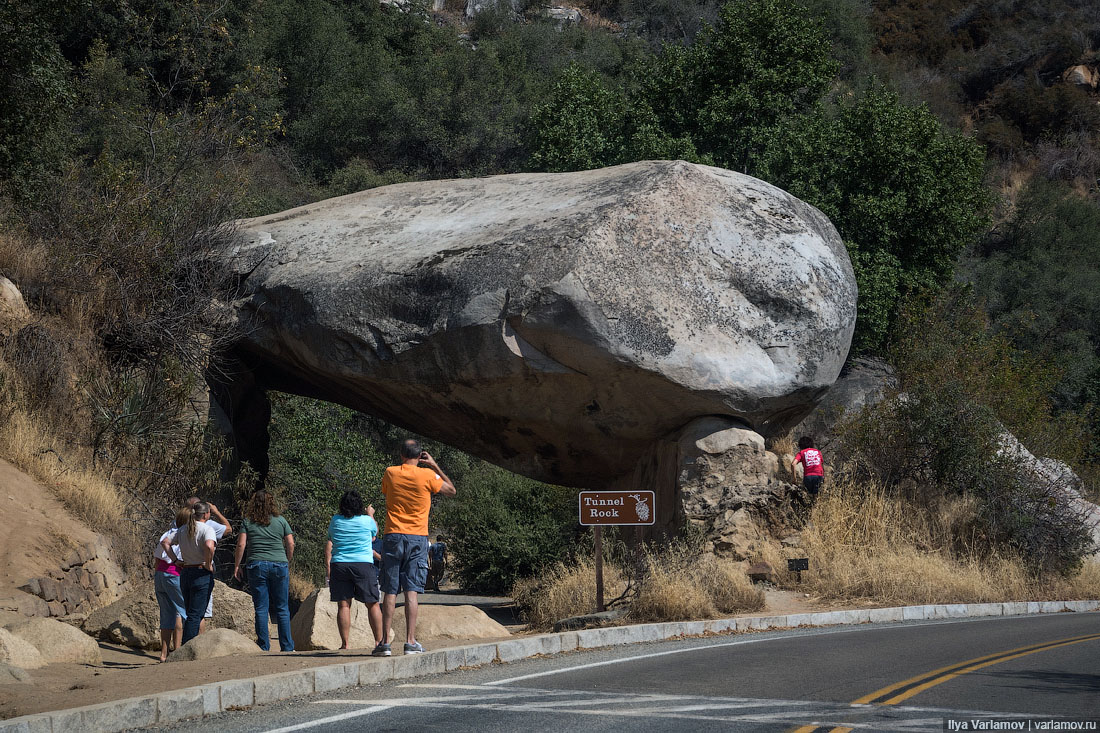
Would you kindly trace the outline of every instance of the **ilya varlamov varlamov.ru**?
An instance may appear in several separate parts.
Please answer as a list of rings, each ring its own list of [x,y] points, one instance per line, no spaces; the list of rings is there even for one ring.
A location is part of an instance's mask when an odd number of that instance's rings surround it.
[[[1001,720],[997,719],[945,719],[944,730],[951,731],[1074,731],[1089,731],[1098,729],[1097,721],[1093,720],[1078,721],[1068,720],[1033,719]]]

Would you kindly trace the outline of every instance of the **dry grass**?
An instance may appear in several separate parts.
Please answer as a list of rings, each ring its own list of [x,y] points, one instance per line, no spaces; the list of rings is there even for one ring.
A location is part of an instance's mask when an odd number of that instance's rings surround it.
[[[932,506],[889,496],[875,487],[857,487],[842,481],[831,485],[814,507],[809,525],[801,533],[801,547],[792,549],[770,544],[762,557],[776,569],[780,583],[834,601],[862,601],[893,605],[963,602],[991,602],[1036,599],[1075,599],[1100,597],[1100,563],[1089,563],[1080,574],[1067,579],[1060,576],[1033,578],[1018,559],[1005,556],[980,557],[968,549],[967,534],[976,530],[974,503],[963,499],[944,501]],[[787,557],[810,557],[811,568],[799,585],[785,569]]]
[[[536,577],[519,581],[513,589],[512,597],[523,612],[524,617],[531,626],[537,628],[548,628],[561,619],[593,612],[596,606],[595,589],[595,569],[593,561],[587,559],[574,564],[560,563],[549,568]],[[605,594],[605,599],[615,598],[626,590],[626,582],[619,567],[606,561],[603,566]]]
[[[759,610],[764,607],[764,594],[753,587],[742,568],[731,561],[719,559],[712,555],[696,555],[675,548],[665,553],[647,555],[644,581],[640,583],[638,592],[630,607],[629,616],[634,621],[664,621],[705,619],[727,614]]]
[[[302,602],[312,593],[317,589],[317,586],[306,576],[295,570],[291,570],[289,574],[289,597],[294,601]]]
[[[117,488],[105,479],[75,461],[74,454],[69,454],[38,420],[19,410],[13,410],[0,428],[0,454],[11,462],[46,486],[80,519],[96,530],[107,532],[116,537],[126,532],[126,527],[119,524],[119,518],[127,515],[125,503]]]
[[[642,579],[636,583],[636,593],[629,599],[628,621],[669,621],[713,618],[721,615],[763,609],[765,595],[754,588],[743,571],[736,563],[674,547],[661,553],[646,553],[642,569]],[[534,579],[522,581],[515,586],[513,596],[528,622],[535,628],[550,628],[556,620],[591,613],[595,607],[595,575],[592,560],[584,560],[576,565],[558,564]],[[623,571],[615,564],[604,563],[605,598],[611,599],[623,594],[627,587]]]

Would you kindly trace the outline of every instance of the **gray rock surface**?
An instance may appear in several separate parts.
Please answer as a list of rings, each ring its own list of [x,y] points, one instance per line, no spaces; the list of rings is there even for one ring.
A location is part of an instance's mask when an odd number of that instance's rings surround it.
[[[296,650],[303,651],[326,649],[339,649],[341,642],[336,620],[337,604],[329,600],[330,593],[326,587],[313,592],[303,601],[291,621],[291,633]],[[351,628],[349,642],[349,648],[373,650],[375,643],[365,605],[354,601],[351,608]]]
[[[805,435],[813,436],[818,447],[826,452],[834,447],[836,438],[835,428],[847,416],[851,416],[866,406],[876,404],[884,398],[887,392],[897,386],[897,378],[893,369],[883,358],[855,358],[845,366],[836,382],[831,386],[817,406],[803,421],[792,430],[792,437],[797,441],[798,437]]]
[[[819,211],[762,181],[727,170],[666,160],[567,174],[527,174],[387,186],[240,223],[240,239],[226,256],[239,284],[233,311],[248,330],[236,350],[232,381],[215,383],[213,391],[242,456],[266,471],[266,389],[273,388],[338,402],[452,445],[531,477],[571,486],[608,487],[636,470],[661,440],[701,416],[724,415],[765,436],[781,434],[802,419],[836,378],[846,357],[855,320],[856,287],[847,252],[831,223]]]
[[[677,482],[685,518],[700,529],[709,547],[716,555],[737,560],[751,559],[759,555],[769,534],[787,530],[800,524],[801,493],[798,487],[780,479],[777,455],[766,450],[761,436],[730,421],[717,418],[701,418],[693,423],[682,433],[677,449],[679,468]]]
[[[29,674],[23,669],[6,663],[0,663],[0,684],[4,684],[24,682],[29,682],[31,678]]]

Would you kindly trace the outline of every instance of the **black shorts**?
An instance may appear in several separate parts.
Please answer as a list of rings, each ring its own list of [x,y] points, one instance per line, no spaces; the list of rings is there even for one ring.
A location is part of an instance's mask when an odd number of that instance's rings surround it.
[[[379,594],[377,576],[377,569],[373,563],[362,562],[354,563],[332,562],[330,568],[330,574],[329,585],[331,602],[337,602],[354,598],[365,604],[371,604],[379,602]]]
[[[804,488],[812,495],[817,494],[819,491],[823,483],[823,476],[813,475],[804,476]]]

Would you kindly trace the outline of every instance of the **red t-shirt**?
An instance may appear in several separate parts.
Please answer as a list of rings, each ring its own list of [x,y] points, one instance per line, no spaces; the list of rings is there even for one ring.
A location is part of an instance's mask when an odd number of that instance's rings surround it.
[[[804,466],[804,476],[823,476],[823,460],[820,451],[814,448],[808,448],[799,452],[795,459],[795,463],[802,462]]]

